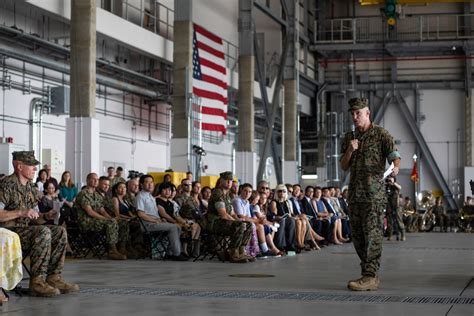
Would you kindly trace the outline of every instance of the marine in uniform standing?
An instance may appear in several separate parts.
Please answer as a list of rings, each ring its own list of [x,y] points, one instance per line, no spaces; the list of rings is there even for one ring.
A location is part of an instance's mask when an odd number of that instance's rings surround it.
[[[361,275],[359,279],[349,281],[348,288],[355,291],[376,290],[379,284],[378,270],[379,270],[382,251],[382,215],[386,202],[383,175],[387,161],[394,164],[392,176],[396,176],[399,172],[400,156],[394,145],[393,138],[387,130],[372,123],[370,119],[370,112],[367,98],[354,98],[349,101],[349,108],[356,130],[345,135],[341,150],[341,166],[343,170],[350,170],[349,196],[348,201],[351,217],[350,221],[353,243],[361,262]]]
[[[66,283],[61,275],[64,265],[67,240],[67,233],[65,228],[61,226],[48,226],[42,225],[48,220],[53,219],[56,215],[55,211],[41,214],[38,208],[38,192],[32,182],[39,163],[34,156],[34,151],[20,151],[12,153],[14,173],[0,181],[0,212],[6,212],[3,217],[8,220],[0,223],[0,225],[13,231],[19,235],[23,251],[29,254],[31,263],[30,293],[34,296],[48,297],[78,291],[80,287],[76,284]]]

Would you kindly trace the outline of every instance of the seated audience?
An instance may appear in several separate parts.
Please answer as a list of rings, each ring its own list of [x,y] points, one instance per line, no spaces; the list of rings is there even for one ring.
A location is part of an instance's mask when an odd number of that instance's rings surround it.
[[[38,173],[35,184],[36,184],[39,194],[40,192],[40,197],[41,197],[44,191],[44,185],[48,178],[48,174],[46,170],[47,169],[41,169]]]
[[[46,221],[45,225],[61,225],[64,221],[64,215],[60,214],[60,210],[62,203],[58,195],[52,182],[47,181],[45,184],[45,190],[41,199],[39,203],[39,208],[40,212],[45,214],[46,217],[51,218],[55,218]]]
[[[319,235],[324,236],[325,240],[323,244],[327,245],[330,238],[331,240],[331,214],[327,211],[326,207],[321,198],[322,196],[322,191],[321,187],[315,187],[312,202],[313,209],[316,211],[317,220],[315,222],[314,228]]]
[[[210,187],[206,186],[202,188],[200,196],[200,200],[201,210],[203,215],[207,214],[208,208],[208,202],[210,198],[212,191]]]
[[[179,206],[179,213],[177,216],[184,220],[187,225],[183,226],[190,232],[190,237],[192,241],[191,252],[193,257],[198,257],[200,249],[200,239],[201,227],[199,223],[202,219],[202,213],[201,213],[199,200],[197,199],[198,191],[195,195],[196,199],[191,196],[192,190],[192,184],[189,179],[184,178],[181,183],[183,190],[182,194],[178,196],[174,199]],[[187,255],[187,248],[185,252]]]
[[[320,250],[320,248],[316,241],[321,241],[325,239],[318,235],[312,227],[309,219],[314,217],[309,216],[302,212],[302,208],[298,197],[300,194],[301,187],[297,184],[297,185],[286,184],[288,195],[290,196],[289,200],[292,206],[293,210],[294,217],[300,220],[302,226],[306,226],[305,229],[306,232],[303,241],[306,246],[304,246],[305,250]]]
[[[137,256],[133,249],[131,248],[130,239],[130,235],[129,220],[122,217],[116,217],[116,215],[112,199],[112,193],[110,189],[110,182],[109,178],[105,176],[101,176],[99,179],[99,183],[96,189],[96,191],[102,199],[102,207],[107,212],[103,215],[107,218],[114,218],[118,225],[119,242],[117,245],[117,250],[122,254],[131,258],[136,258]]]
[[[274,218],[270,221],[275,221],[279,223],[280,227],[276,233],[274,242],[279,249],[284,249],[287,251],[296,251],[296,245],[300,250],[303,246],[299,243],[304,239],[305,230],[303,233],[301,226],[301,220],[296,221],[293,216],[291,204],[289,202],[287,198],[287,190],[285,185],[281,184],[276,187],[275,191],[276,197],[271,201],[267,215],[267,219],[269,215]]]
[[[265,240],[264,228],[262,224],[257,219],[252,217],[250,210],[250,204],[249,199],[252,193],[252,187],[250,183],[245,183],[239,187],[239,196],[233,199],[232,203],[234,211],[239,219],[243,221],[251,223],[252,227],[252,232],[250,240],[245,249],[245,254],[250,257],[250,260],[253,260],[260,252],[260,248],[264,252],[268,252],[268,247]]]
[[[126,255],[119,252],[117,248],[117,244],[124,241],[122,236],[119,235],[119,227],[116,219],[111,217],[105,210],[103,206],[103,198],[96,190],[99,180],[98,176],[94,173],[88,174],[86,179],[87,183],[86,187],[78,193],[74,207],[78,217],[78,224],[82,231],[88,231],[99,232],[105,229],[106,237],[108,248],[108,258],[114,260],[123,260],[127,259]]]
[[[65,221],[69,216],[70,212],[74,205],[75,199],[78,193],[77,187],[74,184],[72,180],[71,175],[69,171],[64,171],[61,177],[61,180],[59,184],[59,194],[60,198],[63,202],[63,207],[64,217]]]
[[[249,261],[245,253],[245,247],[250,240],[252,232],[252,223],[240,221],[234,211],[232,205],[232,200],[229,194],[232,184],[233,176],[231,172],[222,172],[217,182],[216,187],[213,192],[209,201],[208,218],[208,227],[210,232],[220,236],[229,236],[229,247],[226,254],[220,252],[220,258],[228,257],[229,261],[235,263],[245,263]]]
[[[263,239],[259,236],[260,248],[262,252],[262,256],[278,256],[285,255],[285,253],[281,251],[274,245],[273,240],[275,232],[278,230],[279,224],[271,222],[267,220],[266,215],[261,212],[260,207],[258,203],[260,199],[260,195],[257,190],[253,190],[251,195],[249,199],[250,205],[249,204],[250,212],[252,218],[256,219],[259,223],[263,225],[263,230],[265,238]],[[262,245],[263,241],[264,240],[266,244]],[[265,249],[269,249],[266,252]]]
[[[337,245],[342,245],[348,239],[343,238],[342,234],[342,230],[341,215],[338,211],[335,204],[331,197],[330,189],[331,188],[327,187],[322,189],[322,200],[331,217],[332,233],[332,242]]]
[[[184,261],[188,260],[188,257],[182,254],[180,239],[181,229],[178,225],[166,222],[162,219],[158,210],[157,203],[153,197],[152,194],[154,188],[153,177],[149,175],[142,175],[140,178],[141,191],[136,195],[136,208],[139,216],[143,221],[146,228],[149,232],[158,231],[164,231],[168,233],[168,238],[170,242],[170,246],[167,250],[168,257],[173,260],[180,261]],[[161,191],[163,192],[165,187],[163,186]],[[166,190],[171,191],[168,186]],[[169,183],[165,184],[169,185]]]
[[[430,210],[433,214],[434,214],[436,223],[438,223],[440,228],[442,232],[447,232],[448,222],[449,218],[447,214],[446,210],[442,204],[442,197],[437,196],[435,200],[435,206],[434,204]]]

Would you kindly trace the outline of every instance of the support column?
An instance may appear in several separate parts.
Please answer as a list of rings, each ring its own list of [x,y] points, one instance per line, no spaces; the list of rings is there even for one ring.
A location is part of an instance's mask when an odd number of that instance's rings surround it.
[[[71,7],[71,46],[70,79],[71,92],[70,97],[70,118],[66,118],[66,169],[71,171],[74,182],[79,186],[85,184],[87,174],[91,172],[100,173],[100,163],[99,159],[100,143],[99,135],[100,131],[99,121],[95,117],[96,83],[96,0],[72,0]]]
[[[173,108],[172,137],[170,147],[171,168],[176,171],[186,171],[191,170],[192,156],[190,142],[192,134],[189,129],[188,110],[191,105],[192,89],[192,45],[193,35],[192,12],[192,0],[174,0],[175,7],[180,9],[175,11],[174,30],[174,38],[173,43],[174,47],[173,60]]]
[[[297,80],[295,79],[284,80],[284,96],[285,100],[284,105],[284,119],[283,132],[284,152],[283,175],[283,183],[299,183],[298,169],[297,146],[299,139],[297,132],[298,105],[297,102]]]
[[[298,75],[297,64],[299,40],[298,39],[298,33],[295,26],[298,25],[298,13],[294,1],[287,1],[288,5],[288,15],[287,20],[289,31],[289,35],[290,41],[285,65],[283,86],[284,84],[283,135],[283,157],[282,174],[284,183],[299,183],[298,165],[297,148],[299,141],[299,136],[297,132],[298,104]],[[308,10],[305,6],[304,11]]]
[[[467,45],[465,45],[464,50],[466,56],[465,63],[465,115],[464,142],[465,140],[464,153],[464,160],[463,181],[463,199],[467,198],[465,197],[474,195],[471,189],[469,182],[474,180],[474,157],[473,153],[474,143],[474,117],[472,91],[471,85],[472,71],[471,48]],[[471,0],[470,3],[464,3],[464,35],[468,37],[472,34],[471,27],[472,27],[470,14],[474,8],[474,4]]]
[[[257,156],[255,152],[255,134],[254,111],[254,84],[255,68],[254,43],[254,25],[252,16],[253,6],[253,1],[249,0],[239,0],[239,83],[238,102],[239,106],[238,117],[238,138],[236,156],[236,175],[242,183],[249,183],[255,186],[256,182],[257,165],[256,162]]]

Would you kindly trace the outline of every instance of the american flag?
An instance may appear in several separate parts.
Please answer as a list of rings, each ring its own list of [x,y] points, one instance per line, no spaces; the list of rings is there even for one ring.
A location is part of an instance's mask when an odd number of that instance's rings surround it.
[[[228,86],[227,81],[224,48],[222,39],[203,28],[198,25],[194,24],[193,37],[193,94],[201,99],[202,130],[215,131],[219,131],[226,135],[227,106],[228,102],[227,93]]]

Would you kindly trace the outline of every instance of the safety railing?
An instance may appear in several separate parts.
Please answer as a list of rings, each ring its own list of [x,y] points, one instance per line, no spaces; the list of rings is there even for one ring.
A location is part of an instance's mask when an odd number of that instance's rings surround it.
[[[315,36],[314,41],[319,44],[330,43],[358,43],[388,41],[418,41],[441,40],[450,40],[474,38],[474,14],[463,14],[459,15],[424,15],[400,17],[396,25],[392,30],[382,17],[370,17],[335,19],[328,20],[321,24],[315,26]]]
[[[173,36],[174,10],[171,9],[160,3],[156,0],[123,0],[121,6],[117,7],[113,7],[113,1],[111,6],[109,1],[101,0],[100,7],[122,17],[123,19],[140,26],[152,32],[160,35],[170,40],[173,40]],[[238,61],[238,46],[230,42],[223,39],[224,45],[224,53],[226,56],[226,63],[228,68],[238,71],[237,63]]]

